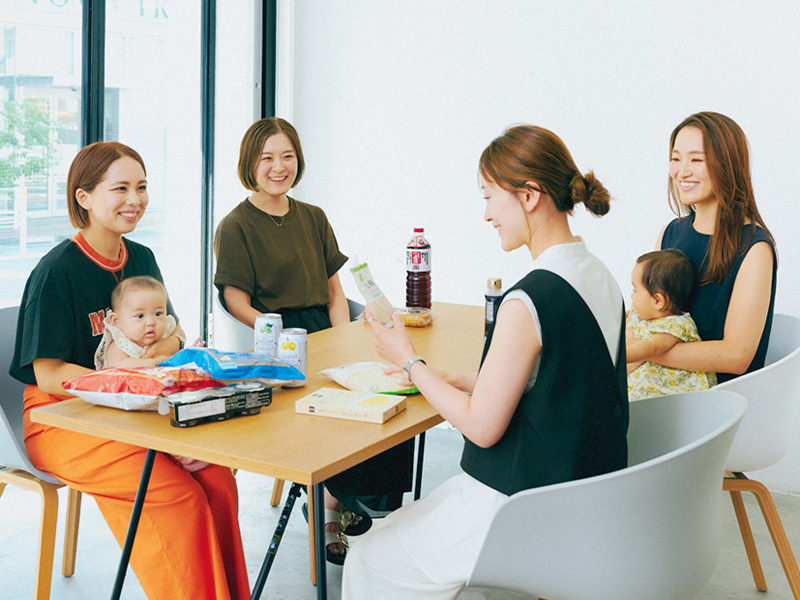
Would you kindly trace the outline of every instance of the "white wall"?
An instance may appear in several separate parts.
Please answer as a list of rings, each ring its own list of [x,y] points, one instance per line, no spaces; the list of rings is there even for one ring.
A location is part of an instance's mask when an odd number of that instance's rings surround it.
[[[433,247],[433,299],[480,304],[487,277],[500,275],[507,286],[525,273],[531,260],[523,249],[505,256],[491,227],[482,221],[484,204],[477,183],[477,160],[483,148],[507,126],[525,122],[545,126],[563,138],[582,171],[593,169],[615,197],[610,214],[597,221],[579,208],[572,228],[612,270],[627,297],[634,258],[653,247],[660,228],[671,218],[666,198],[669,133],[686,115],[712,109],[733,117],[750,137],[755,194],[762,214],[777,240],[780,258],[777,310],[800,315],[798,262],[796,168],[800,163],[798,147],[800,92],[800,5],[794,0],[752,2],[748,0],[648,2],[628,0],[553,2],[518,0],[493,1],[419,0],[400,2],[302,0],[282,3],[294,16],[283,36],[292,37],[294,98],[282,100],[279,111],[295,123],[303,142],[308,169],[294,196],[324,207],[345,253],[368,261],[376,278],[394,305],[404,303],[404,247],[414,226],[424,226]],[[800,441],[797,450],[762,478],[771,487],[800,493]],[[347,271],[341,273],[348,297],[358,295]]]

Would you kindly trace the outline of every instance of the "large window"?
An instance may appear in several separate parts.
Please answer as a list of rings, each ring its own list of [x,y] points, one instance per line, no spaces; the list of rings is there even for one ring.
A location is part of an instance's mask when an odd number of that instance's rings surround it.
[[[105,62],[104,139],[119,141],[137,149],[146,164],[150,202],[146,214],[130,237],[150,247],[156,255],[173,304],[188,335],[197,337],[201,310],[199,301],[202,278],[200,243],[201,188],[202,176],[200,96],[201,24],[201,2],[145,2],[138,0],[134,2],[107,2],[106,15]]]
[[[147,169],[151,204],[132,238],[151,247],[157,256],[173,302],[189,335],[197,335],[201,309],[198,300],[203,279],[199,251],[185,251],[199,248],[201,207],[200,78],[200,3],[157,0],[114,0],[106,3],[104,76],[105,84],[101,139],[119,141],[136,149],[143,156]],[[28,273],[51,247],[74,233],[66,208],[66,181],[69,164],[81,146],[81,107],[83,6],[78,0],[0,0],[0,242],[0,270],[5,284],[0,288],[0,306],[19,302]]]
[[[131,238],[153,248],[174,305],[189,336],[201,335],[204,322],[203,292],[213,276],[206,267],[203,244],[210,220],[215,222],[245,196],[235,174],[239,139],[260,111],[261,10],[276,3],[241,0],[183,2],[153,0],[0,0],[0,276],[0,307],[19,302],[29,272],[49,249],[75,232],[69,222],[66,204],[66,178],[70,163],[85,139],[117,140],[138,150],[146,164],[150,201],[147,212]],[[105,28],[84,22],[86,3],[105,7]],[[91,82],[104,80],[104,88],[82,90],[84,63],[91,63]],[[91,40],[90,48],[104,46],[104,56],[96,61],[92,50],[82,57],[85,39]],[[211,84],[212,93],[203,94],[203,74],[208,71]],[[214,219],[210,202],[216,193],[222,201]],[[202,34],[215,41],[213,48],[203,48]],[[215,110],[201,114],[203,96]],[[96,103],[102,103],[103,120],[100,124]],[[211,62],[202,58],[217,55],[214,71]],[[92,108],[82,114],[82,101]],[[216,13],[202,12],[218,5]]]
[[[80,146],[81,42],[81,8],[79,2],[0,0],[0,149],[0,273],[4,282],[0,289],[0,306],[19,302],[28,274],[40,257],[56,243],[72,234],[65,203],[66,177],[70,162]]]

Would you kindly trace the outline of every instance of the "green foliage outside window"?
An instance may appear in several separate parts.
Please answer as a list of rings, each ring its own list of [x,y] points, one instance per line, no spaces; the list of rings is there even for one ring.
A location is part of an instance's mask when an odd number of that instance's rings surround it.
[[[12,187],[23,177],[27,178],[46,173],[57,160],[57,151],[52,139],[52,133],[56,131],[58,125],[50,117],[49,103],[43,99],[27,99],[22,101],[7,101],[0,103],[0,188]]]

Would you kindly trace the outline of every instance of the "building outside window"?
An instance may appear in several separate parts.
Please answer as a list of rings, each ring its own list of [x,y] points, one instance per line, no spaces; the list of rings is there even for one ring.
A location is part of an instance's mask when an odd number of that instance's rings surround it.
[[[201,3],[160,0],[108,0],[106,4],[104,125],[103,139],[123,142],[137,150],[146,164],[150,202],[146,213],[131,238],[152,247],[159,261],[171,298],[188,334],[193,336],[199,326],[201,267],[199,248],[201,196],[200,65]],[[19,302],[27,277],[40,258],[58,242],[73,235],[66,204],[66,180],[70,163],[81,146],[82,8],[80,0],[0,0],[0,272],[4,284],[0,288],[0,307]]]

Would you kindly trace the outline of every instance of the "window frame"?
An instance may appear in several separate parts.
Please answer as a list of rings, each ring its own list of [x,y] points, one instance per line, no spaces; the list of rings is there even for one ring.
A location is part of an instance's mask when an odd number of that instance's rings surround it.
[[[201,151],[202,158],[201,207],[201,249],[202,254],[200,312],[200,336],[208,340],[209,318],[213,304],[213,222],[214,208],[213,185],[214,168],[215,86],[216,0],[202,0],[201,13]],[[81,105],[81,147],[104,139],[106,0],[83,0],[82,25],[82,44],[83,48]],[[275,115],[277,59],[277,0],[256,0],[257,46],[254,50],[258,66],[254,83],[261,92],[258,103],[261,118]]]

